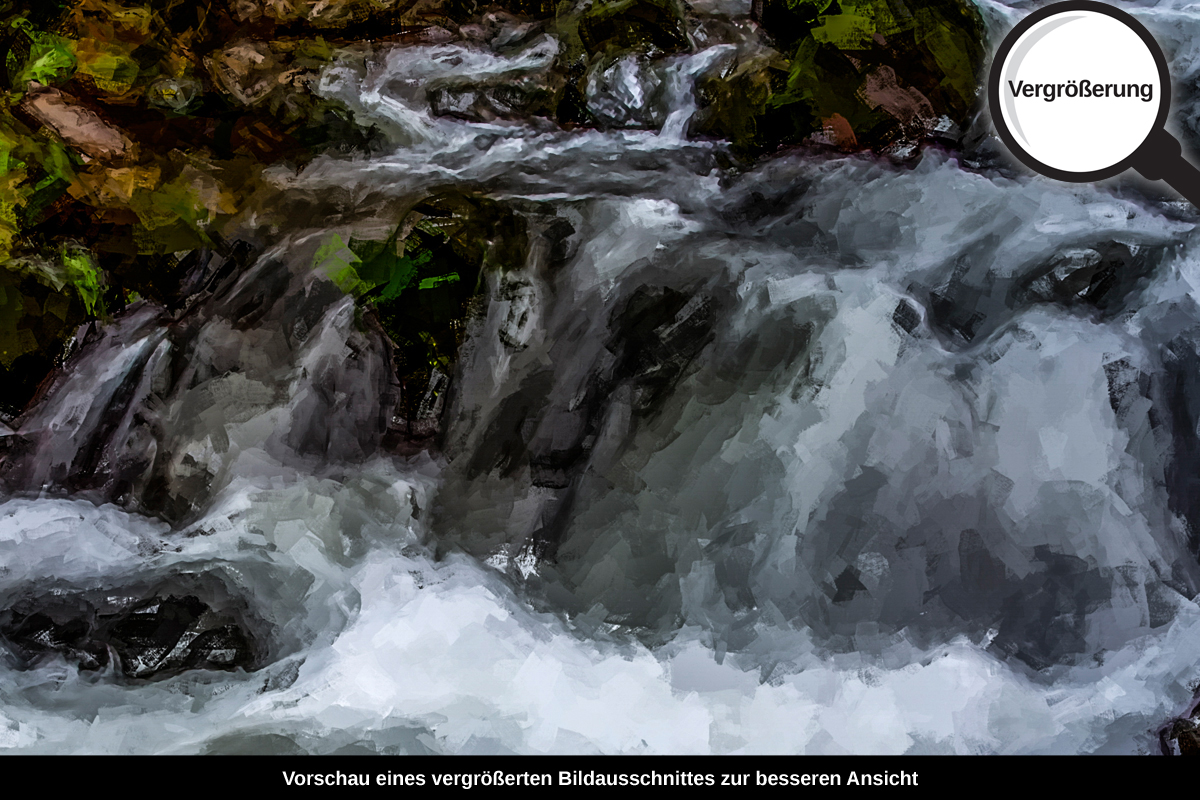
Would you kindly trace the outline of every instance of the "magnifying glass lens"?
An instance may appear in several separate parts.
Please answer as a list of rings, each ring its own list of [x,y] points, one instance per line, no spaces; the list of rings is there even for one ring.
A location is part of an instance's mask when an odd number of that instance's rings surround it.
[[[1138,33],[1111,15],[1078,9],[1046,17],[1029,28],[1014,43],[1000,67],[1000,113],[1016,144],[1040,164],[1063,173],[1089,174],[1108,170],[1130,158],[1156,127],[1161,104],[1169,96],[1160,82],[1160,70],[1154,54]]]

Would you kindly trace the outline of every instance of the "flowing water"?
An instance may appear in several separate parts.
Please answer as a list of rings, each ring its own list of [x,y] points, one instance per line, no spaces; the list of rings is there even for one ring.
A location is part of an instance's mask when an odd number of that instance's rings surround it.
[[[999,159],[981,118],[963,155],[929,149],[910,162],[796,150],[737,172],[722,143],[687,139],[694,76],[719,67],[743,45],[732,39],[650,64],[627,58],[590,77],[588,103],[608,129],[565,131],[536,123],[469,122],[431,114],[429,90],[506,82],[546,67],[558,44],[546,36],[500,54],[479,46],[431,43],[348,57],[324,73],[319,91],[383,131],[393,145],[373,158],[322,157],[301,171],[272,172],[276,194],[245,238],[272,243],[237,269],[215,254],[194,264],[198,297],[176,316],[146,304],[82,332],[68,371],[2,436],[4,504],[0,504],[0,606],[126,611],[145,598],[195,597],[238,629],[249,670],[182,669],[164,677],[118,675],[117,657],[0,660],[0,749],[26,752],[737,753],[1154,752],[1157,727],[1188,704],[1200,672],[1200,569],[1190,532],[1200,521],[1195,473],[1200,465],[1200,248],[1193,210],[1131,180],[1076,187],[1033,177]],[[526,264],[489,273],[445,402],[439,448],[388,446],[395,396],[388,342],[331,283],[320,262],[330,238],[395,226],[395,209],[447,188],[483,193],[517,210],[532,233]],[[1200,136],[1200,9],[1142,2],[1134,11],[1162,42],[1179,86],[1172,121],[1184,140]],[[994,42],[1024,11],[992,3],[983,8]],[[736,1],[702,9],[739,17]]]

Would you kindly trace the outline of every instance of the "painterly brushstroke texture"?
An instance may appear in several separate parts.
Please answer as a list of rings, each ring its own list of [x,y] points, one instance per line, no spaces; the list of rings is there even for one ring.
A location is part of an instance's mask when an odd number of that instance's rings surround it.
[[[458,0],[67,0],[0,4],[0,599],[0,749],[37,752],[364,753],[708,753],[1193,752],[1197,745],[1194,687],[1200,666],[1199,333],[1196,210],[1142,182],[1070,187],[1029,176],[999,152],[977,94],[989,48],[1022,14],[1002,3],[955,0],[653,0],[471,3]],[[1168,2],[1140,15],[1164,44],[1177,80],[1194,83],[1195,15]],[[1194,146],[1197,97],[1182,90],[1173,119]]]

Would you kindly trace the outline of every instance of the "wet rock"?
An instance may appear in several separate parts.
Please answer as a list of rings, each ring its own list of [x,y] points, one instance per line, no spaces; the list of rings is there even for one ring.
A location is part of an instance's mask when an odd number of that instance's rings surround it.
[[[716,308],[712,298],[701,295],[692,297],[670,288],[642,287],[633,294],[624,310],[613,322],[612,328],[618,332],[618,337],[610,347],[620,355],[613,373],[625,377],[633,387],[632,407],[641,414],[652,413],[674,387],[690,363],[711,340]]]
[[[160,678],[195,669],[225,670],[257,668],[259,660],[252,637],[244,629],[236,614],[218,612],[196,596],[170,594],[142,599],[111,596],[104,599],[52,595],[22,600],[0,613],[0,635],[20,668],[32,668],[54,653],[76,664],[81,671],[103,670],[113,661],[123,677],[139,679]]]
[[[675,0],[594,0],[561,7],[552,28],[564,44],[554,69],[564,77],[565,85],[557,98],[556,119],[562,126],[637,127],[656,127],[662,124],[662,113],[652,101],[661,81],[651,68],[661,57],[691,51],[693,47],[683,6]]]
[[[531,21],[504,11],[493,10],[459,27],[459,34],[467,40],[488,44],[492,49],[497,51],[516,46],[544,29],[544,24],[539,21]],[[530,16],[553,16],[553,8],[549,8],[545,14],[540,13],[540,9],[531,9]]]
[[[143,306],[106,330],[90,322],[77,337],[79,346],[73,358],[52,374],[45,392],[44,402],[34,404],[15,424],[28,450],[0,460],[0,476],[7,491],[69,491],[87,489],[98,493],[98,500],[111,502],[113,497],[106,488],[129,477],[128,472],[146,468],[143,458],[125,459],[122,445],[132,429],[140,427],[131,407],[144,400],[147,389],[142,377],[157,340],[130,351],[107,380],[97,380],[97,375],[78,375],[79,358],[106,358],[123,352],[123,335],[138,335],[152,328],[158,316],[154,309]],[[69,424],[58,423],[62,439],[54,441],[55,425],[48,420],[57,412],[68,414]]]
[[[10,259],[5,269],[0,270],[0,413],[19,416],[42,385],[48,383],[76,343],[76,331],[107,307],[121,309],[125,296],[138,296],[156,301],[172,311],[178,311],[219,280],[247,266],[252,249],[243,242],[228,243],[216,236],[211,246],[180,255],[146,256],[137,259],[103,258],[96,263],[81,252],[64,251],[52,259],[34,255],[22,255]]]
[[[262,42],[240,42],[211,57],[208,62],[214,78],[220,86],[242,105],[251,106],[262,102],[286,80],[280,60],[272,53],[269,45]]]
[[[666,112],[660,100],[664,90],[663,79],[646,62],[627,54],[611,62],[598,61],[585,78],[585,107],[592,120],[603,127],[659,128],[665,120]]]
[[[499,562],[525,577],[554,563],[563,569],[558,553],[579,510],[578,499],[613,477],[606,474],[640,428],[656,423],[667,399],[692,368],[699,354],[712,340],[723,299],[708,290],[650,280],[595,319],[555,320],[553,293],[533,286],[529,276],[518,276],[494,296],[490,321],[498,327],[499,341],[490,351],[481,343],[472,355],[477,370],[484,354],[503,353],[515,363],[536,364],[506,395],[488,397],[477,387],[467,387],[456,400],[446,450],[453,467],[434,514],[448,514],[444,537],[480,554],[501,554]],[[501,507],[510,502],[522,510],[508,520],[485,507],[462,528],[461,510],[484,498]],[[528,487],[528,495],[510,501],[501,486]],[[530,332],[513,331],[513,315],[528,316]],[[545,337],[545,326],[557,323],[568,327],[556,337]],[[597,338],[584,341],[578,331],[592,325]],[[465,413],[468,404],[481,403]]]
[[[540,37],[527,47],[513,51],[512,59],[505,61],[507,56],[496,57],[477,72],[464,77],[446,73],[427,79],[427,96],[432,112],[439,116],[451,116],[475,122],[488,122],[498,119],[512,119],[535,123],[538,117],[551,118],[555,115],[568,80],[556,66],[557,43],[548,37]]]
[[[56,286],[43,273],[16,269],[11,261],[8,269],[0,269],[0,412],[15,416],[25,408],[52,370],[62,362],[76,329],[86,321],[90,312],[82,295],[60,284]]]
[[[56,89],[31,82],[21,107],[34,118],[51,130],[68,144],[90,158],[111,160],[123,158],[130,154],[133,144],[126,135],[69,95]]]
[[[1039,304],[1053,304],[1079,314],[1104,319],[1120,313],[1170,251],[1168,247],[1106,242],[1089,247],[1068,248],[1053,254],[1040,266],[1011,273],[992,270],[991,253],[985,242],[978,252],[965,252],[959,256],[947,282],[928,291],[929,319],[934,330],[952,344],[965,345],[987,336],[1009,321],[1020,310]]]
[[[680,52],[691,49],[682,5],[674,0],[593,0],[583,8],[578,21],[578,36],[588,54],[593,56],[601,53],[620,54],[632,52],[653,56]]]
[[[377,451],[397,400],[385,334],[359,317],[353,303],[329,280],[273,259],[260,259],[247,268],[235,252],[225,256],[210,253],[184,259],[179,268],[183,307],[170,311],[155,303],[135,303],[105,322],[88,324],[79,337],[79,347],[63,369],[55,371],[42,401],[29,408],[13,426],[20,432],[19,446],[0,453],[0,486],[6,491],[69,495],[112,504],[182,525],[222,484],[243,447],[261,448],[283,460],[291,458],[360,461]],[[253,423],[285,398],[288,413],[262,427]]]
[[[1169,756],[1174,755],[1196,756],[1200,755],[1200,697],[1194,699],[1185,712],[1159,729],[1158,734],[1161,754]]]
[[[786,3],[782,0],[767,0],[759,6],[757,17],[780,51],[791,58],[785,83],[772,73],[753,79],[734,70],[721,86],[710,85],[707,93],[718,98],[726,92],[734,98],[723,102],[750,110],[756,121],[755,137],[730,131],[744,147],[764,150],[783,144],[806,142],[829,145],[845,150],[869,149],[899,157],[911,155],[922,141],[957,141],[976,106],[983,67],[985,32],[979,12],[967,0],[944,0],[916,5],[894,0],[853,0]]]
[[[393,345],[393,360],[400,385],[400,401],[393,423],[393,441],[428,442],[436,435],[458,352],[465,339],[468,321],[483,282],[480,275],[486,270],[511,270],[524,265],[527,246],[524,222],[512,210],[490,200],[452,192],[430,197],[413,207],[385,242],[350,242],[354,287],[346,283],[348,273],[342,272],[341,285],[358,293],[360,303],[368,306]]]
[[[315,39],[279,39],[268,41],[242,40],[210,54],[203,60],[214,84],[226,102],[231,102],[243,113],[229,131],[228,147],[249,154],[265,162],[300,155],[317,143],[357,140],[358,134],[342,127],[348,124],[339,107],[316,96],[313,91],[321,70],[334,59],[335,49],[321,38]]]
[[[230,11],[237,22],[252,23],[267,20],[280,24],[305,23],[320,27],[339,27],[367,18],[374,11],[387,11],[404,4],[399,0],[376,0],[370,3],[363,0],[229,0]]]
[[[1110,313],[1119,309],[1130,294],[1146,284],[1165,254],[1163,249],[1112,242],[1096,247],[1067,250],[1055,255],[1040,273],[1036,273],[1014,291],[1014,302],[1053,302],[1068,307],[1086,306],[1103,313]]]
[[[765,147],[771,142],[785,141],[788,132],[771,129],[771,120],[765,119],[772,97],[785,90],[789,61],[777,51],[764,47],[756,47],[733,58],[698,78],[695,85],[698,110],[690,122],[689,135],[729,140],[741,152],[752,153]]]
[[[545,116],[552,114],[557,105],[554,91],[535,81],[529,81],[494,87],[475,87],[459,89],[436,89],[430,92],[429,98],[431,110],[435,115],[451,117],[473,122],[489,122],[499,119],[525,119],[531,116]]]
[[[203,92],[203,85],[197,79],[164,77],[147,87],[146,100],[153,106],[176,113],[183,113],[188,110]]]
[[[1188,522],[1188,543],[1193,553],[1200,555],[1200,474],[1193,466],[1200,458],[1200,370],[1200,330],[1190,319],[1191,308],[1185,307],[1165,317],[1159,326],[1172,335],[1160,346],[1158,354],[1162,364],[1162,375],[1155,376],[1162,392],[1161,420],[1170,432],[1170,446],[1173,456],[1165,471],[1165,482],[1169,493],[1171,510]]]

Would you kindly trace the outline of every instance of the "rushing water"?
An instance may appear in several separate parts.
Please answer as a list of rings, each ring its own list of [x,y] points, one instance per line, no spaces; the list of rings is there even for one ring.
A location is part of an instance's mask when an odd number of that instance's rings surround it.
[[[0,748],[30,752],[799,753],[1152,752],[1155,728],[1187,703],[1200,671],[1200,571],[1187,532],[1200,521],[1192,476],[1200,464],[1200,265],[1194,212],[1133,181],[1074,187],[1032,177],[999,161],[981,118],[963,157],[929,149],[913,163],[795,151],[734,175],[721,143],[687,140],[692,79],[744,46],[726,41],[652,64],[623,59],[589,80],[589,104],[610,129],[569,131],[508,122],[472,123],[430,114],[428,90],[505,80],[546,67],[557,45],[543,36],[512,55],[452,43],[398,48],[327,69],[319,90],[385,132],[396,147],[372,159],[321,158],[302,171],[272,174],[278,194],[246,236],[276,242],[233,279],[219,258],[195,268],[210,287],[178,319],[146,304],[86,333],[69,369],[4,439],[6,502],[0,505],[0,599],[5,607],[40,596],[103,609],[142,596],[197,595],[252,637],[256,670],[194,670],[143,681],[57,659],[0,662]],[[520,210],[535,235],[524,267],[487,275],[486,299],[458,362],[441,449],[398,454],[383,445],[394,400],[387,345],[314,263],[331,234],[379,229],[391,209],[451,186],[485,193]],[[1200,12],[1173,3],[1135,9],[1164,45],[1180,88],[1172,118],[1184,138],[1200,134],[1200,105],[1190,87],[1200,66]],[[991,4],[983,9],[995,39],[1023,12]],[[1072,276],[1107,271],[1111,278],[1073,288]],[[643,326],[646,308],[667,321]]]

